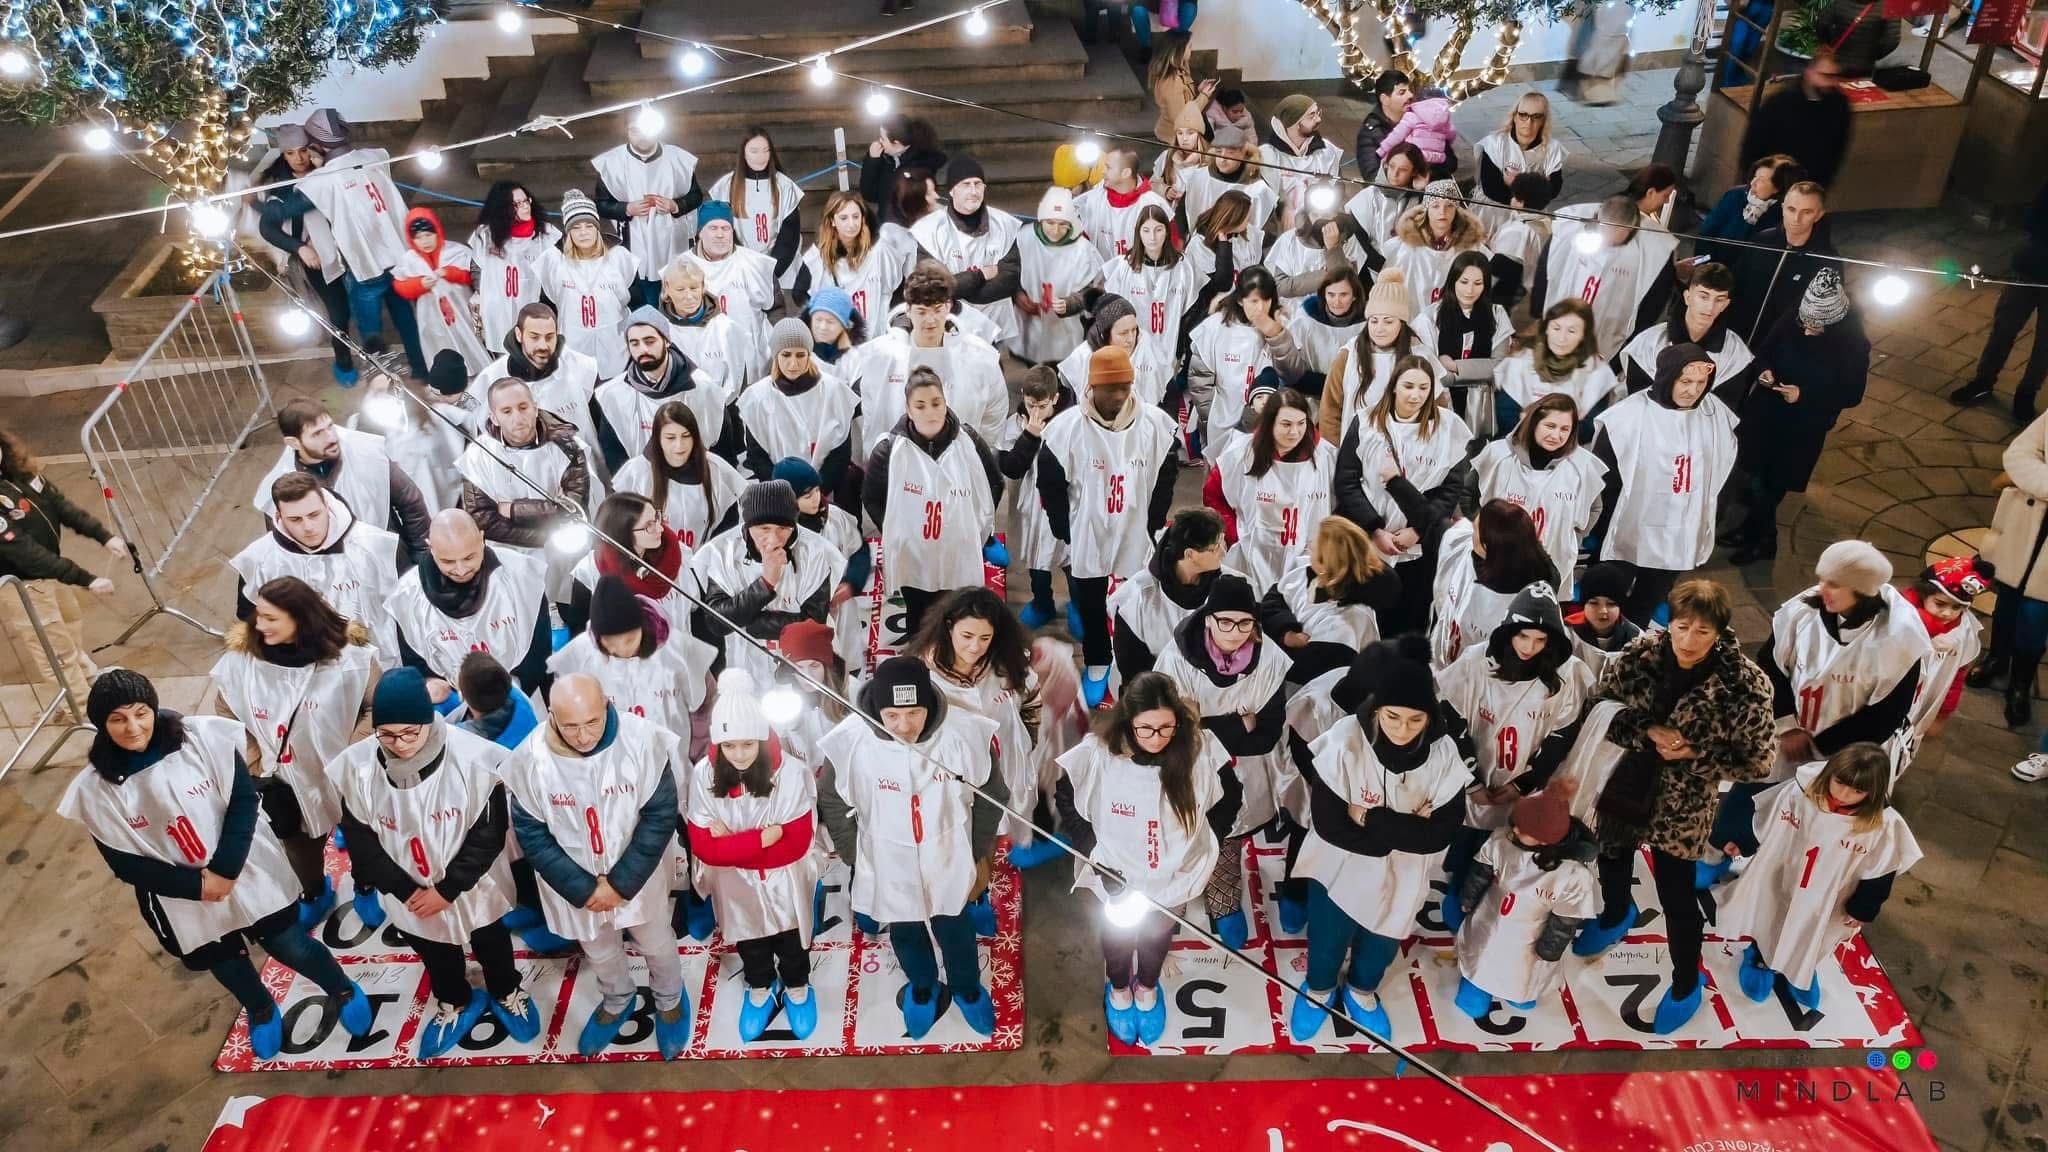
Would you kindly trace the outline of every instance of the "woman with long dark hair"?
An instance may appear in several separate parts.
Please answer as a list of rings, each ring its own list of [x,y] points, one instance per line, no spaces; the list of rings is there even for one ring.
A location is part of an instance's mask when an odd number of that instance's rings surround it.
[[[477,229],[469,235],[469,250],[477,259],[477,312],[483,316],[483,346],[494,349],[518,323],[518,310],[541,297],[541,253],[561,243],[561,230],[547,220],[547,210],[527,186],[516,180],[498,180],[483,196],[483,207],[477,210]]]
[[[657,408],[652,430],[640,454],[626,463],[614,477],[617,490],[646,496],[666,524],[677,533],[685,547],[694,549],[733,524],[739,494],[747,481],[732,464],[711,452],[701,435],[694,411],[678,400]]]
[[[1218,298],[1209,316],[1191,331],[1187,376],[1188,402],[1202,417],[1199,425],[1204,431],[1203,455],[1213,462],[1227,443],[1226,433],[1237,427],[1255,380],[1268,371],[1275,386],[1293,383],[1307,370],[1307,359],[1294,341],[1273,275],[1259,265],[1243,270],[1229,293]]]
[[[1008,787],[1013,809],[1029,814],[1037,808],[1044,768],[1037,753],[1040,735],[1038,681],[1030,666],[1029,637],[1003,600],[984,586],[950,592],[927,612],[922,627],[906,646],[907,652],[924,660],[933,671],[933,682],[950,703],[996,723],[998,767]],[[1035,832],[1028,826],[1006,816],[1004,832],[1012,838],[1011,862],[1027,868],[1059,854],[1057,844],[1035,841]],[[986,887],[985,861],[977,884],[977,903]]]
[[[1438,667],[1449,667],[1470,644],[1483,641],[1504,615],[1511,600],[1530,584],[1542,582],[1555,590],[1562,575],[1549,558],[1529,510],[1508,500],[1492,499],[1482,504],[1475,519],[1460,521],[1444,532],[1438,555],[1430,632],[1433,660]]]
[[[800,203],[804,190],[783,171],[779,153],[766,127],[750,126],[746,131],[732,171],[720,176],[712,185],[705,199],[731,204],[737,240],[745,248],[771,256],[775,260],[774,273],[778,281],[796,258],[801,240]]]
[[[1570,396],[1552,392],[1525,408],[1510,437],[1488,443],[1472,461],[1481,502],[1504,500],[1526,510],[1561,583],[1570,579],[1583,541],[1597,518],[1607,468],[1591,450],[1580,445],[1578,410]]]
[[[1283,388],[1268,401],[1253,431],[1222,450],[1203,487],[1204,503],[1222,515],[1234,546],[1227,562],[1247,575],[1261,596],[1305,556],[1321,522],[1330,512],[1337,450],[1315,432],[1315,408],[1309,399],[1291,388]]]
[[[1495,417],[1498,428],[1514,427],[1522,408],[1553,392],[1570,396],[1579,412],[1589,421],[1625,391],[1599,348],[1592,307],[1583,300],[1572,297],[1556,301],[1546,311],[1524,350],[1499,362],[1495,374]]]
[[[301,915],[307,927],[316,927],[334,905],[335,893],[323,865],[324,845],[342,814],[340,793],[324,768],[352,743],[379,667],[366,626],[343,618],[308,584],[294,576],[266,581],[254,594],[251,620],[232,625],[210,676],[218,692],[217,712],[241,721],[260,758],[250,768],[270,826],[280,842],[303,891]],[[360,920],[369,927],[381,926],[385,916],[374,891],[357,891],[354,906]]]
[[[1418,316],[1415,327],[1426,354],[1434,356],[1448,378],[1458,410],[1477,434],[1491,438],[1495,430],[1491,388],[1479,386],[1490,383],[1497,360],[1506,355],[1515,330],[1507,313],[1493,298],[1493,276],[1488,258],[1479,252],[1463,252],[1454,257],[1444,278],[1438,303]],[[1473,391],[1486,401],[1482,404],[1471,401]]]
[[[1110,1033],[1125,1044],[1154,1045],[1163,1037],[1167,1016],[1160,974],[1177,926],[1152,906],[1174,911],[1197,898],[1205,888],[1236,812],[1222,781],[1228,755],[1202,726],[1201,717],[1168,677],[1150,671],[1133,678],[1111,706],[1097,715],[1093,733],[1059,758],[1056,792],[1061,834],[1086,858],[1116,871],[1123,883],[1107,882],[1096,869],[1077,861],[1073,887],[1091,891],[1104,903],[1141,896],[1146,902],[1134,924],[1105,918],[1099,931],[1106,971],[1104,1007]]]
[[[112,669],[95,680],[86,708],[96,733],[85,767],[73,778],[57,808],[60,815],[84,825],[113,874],[135,890],[138,908],[154,936],[191,971],[208,972],[247,1010],[251,1051],[259,1061],[276,1057],[284,1040],[283,1013],[248,956],[250,941],[325,991],[345,1032],[360,1038],[374,1026],[374,1011],[367,994],[347,976],[326,947],[304,930],[295,911],[295,893],[300,887],[274,833],[263,819],[258,784],[240,758],[244,735],[230,719],[184,716],[160,707],[153,682],[129,669]]]
[[[1125,299],[1138,319],[1138,340],[1130,356],[1139,381],[1146,385],[1139,394],[1155,404],[1170,391],[1181,349],[1185,315],[1195,306],[1203,273],[1171,242],[1171,222],[1165,210],[1155,205],[1145,205],[1138,210],[1128,254],[1107,259],[1102,266],[1102,292]]]

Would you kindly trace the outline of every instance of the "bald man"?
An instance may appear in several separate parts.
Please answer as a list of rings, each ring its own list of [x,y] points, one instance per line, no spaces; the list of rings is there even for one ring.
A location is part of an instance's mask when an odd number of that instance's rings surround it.
[[[624,953],[624,935],[630,931],[646,965],[658,1046],[664,1059],[674,1059],[690,1043],[691,1018],[670,911],[669,845],[678,821],[677,792],[670,766],[680,741],[663,727],[613,708],[596,678],[578,672],[560,677],[550,690],[548,719],[508,759],[502,773],[510,795],[512,824],[523,852],[540,879],[542,910],[551,931],[582,943],[583,968],[595,981],[602,997],[582,1028],[577,1047],[583,1056],[596,1056],[617,1037],[638,991]]]
[[[445,715],[459,702],[454,687],[463,658],[473,652],[487,652],[510,670],[525,691],[539,691],[546,685],[551,626],[545,593],[546,567],[542,559],[488,544],[473,518],[460,509],[447,509],[433,516],[427,536],[429,560],[401,578],[391,598],[391,615],[397,624],[400,661],[425,675],[430,698]]]

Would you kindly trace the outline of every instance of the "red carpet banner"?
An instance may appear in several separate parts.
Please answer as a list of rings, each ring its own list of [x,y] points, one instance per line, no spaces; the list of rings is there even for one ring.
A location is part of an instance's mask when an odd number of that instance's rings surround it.
[[[1529,1138],[1430,1081],[1382,1079],[942,1088],[887,1090],[450,1097],[242,1098],[229,1102],[204,1152],[395,1152],[431,1148],[534,1152],[726,1152],[737,1149],[819,1152],[1053,1152],[1108,1148],[1186,1152],[1313,1152],[1353,1148],[1367,1152],[1536,1152]],[[1915,1106],[1935,1085],[1915,1071],[1903,1083],[1890,1072],[1856,1069],[1471,1078],[1469,1086],[1564,1149],[1574,1152],[1719,1152],[1732,1150],[1935,1152]]]

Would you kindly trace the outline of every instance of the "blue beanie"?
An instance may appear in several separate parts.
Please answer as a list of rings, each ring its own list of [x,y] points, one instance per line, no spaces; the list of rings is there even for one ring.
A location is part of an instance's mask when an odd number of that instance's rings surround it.
[[[429,724],[437,714],[427,692],[424,676],[416,668],[401,666],[383,674],[379,680],[372,698],[371,717],[373,725],[400,724]]]
[[[835,316],[843,327],[850,326],[854,311],[853,301],[849,294],[837,286],[827,285],[816,289],[811,296],[805,310],[806,317],[817,311],[825,311]]]
[[[734,215],[730,204],[724,201],[707,200],[701,203],[697,210],[697,225],[700,230],[712,223],[721,221],[731,224],[734,220]]]
[[[777,461],[772,470],[772,479],[786,481],[798,496],[821,486],[821,476],[812,465],[802,458],[791,456]]]

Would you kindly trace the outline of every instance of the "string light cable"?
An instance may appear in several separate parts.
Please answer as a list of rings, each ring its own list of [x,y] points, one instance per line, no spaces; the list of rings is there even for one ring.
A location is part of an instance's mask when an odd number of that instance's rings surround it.
[[[1268,969],[1249,954],[1227,944],[1208,927],[1193,922],[1131,886],[1117,870],[1090,859],[1065,840],[1036,822],[1035,815],[1019,811],[932,758],[927,751],[895,736],[843,692],[806,674],[799,666],[701,598],[695,591],[658,569],[647,567],[670,591],[781,667],[785,682],[794,681],[837,703],[884,739],[895,740],[940,777],[963,785],[979,799],[1056,844],[1074,860],[1101,878],[1113,895],[1105,904],[1105,916],[1118,906],[1123,915],[1156,911],[1246,965],[1257,975],[1282,989],[1307,998],[1397,1058],[1397,1076],[1401,1065],[1411,1066],[1550,1152],[1568,1151],[1417,1054],[1351,1019],[1337,988],[1325,1000],[1312,995],[1306,987]],[[233,246],[245,266],[256,270],[332,339],[340,342],[396,384],[392,393],[452,430],[467,446],[476,446],[540,498],[556,506],[567,522],[582,527],[595,547],[611,547],[623,556],[637,555],[631,545],[607,536],[591,523],[584,508],[547,490],[502,457],[482,438],[398,381],[398,374],[384,368],[387,359],[372,355],[301,296],[298,288],[236,242]]]

